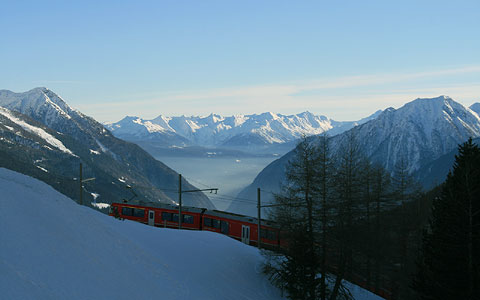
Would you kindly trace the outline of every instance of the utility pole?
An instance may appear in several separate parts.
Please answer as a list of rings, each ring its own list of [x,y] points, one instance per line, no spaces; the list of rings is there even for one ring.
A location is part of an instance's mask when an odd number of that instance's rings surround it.
[[[80,163],[79,172],[79,179],[80,195],[80,205],[83,205],[83,186],[82,169],[82,163]]]
[[[258,218],[258,245],[257,243],[258,249],[261,249],[261,205],[260,188],[257,188],[257,200]]]
[[[182,176],[183,175],[179,174],[179,208],[179,221],[178,219],[179,225],[179,229],[181,229],[182,221],[182,185],[181,187],[182,181]]]
[[[94,178],[83,179],[82,168],[82,163],[80,163],[79,170],[79,179],[80,197],[80,202],[79,200],[80,205],[83,205],[83,183],[86,182],[91,181],[96,179]]]
[[[181,215],[182,217],[182,193],[197,192],[209,191],[212,193],[214,190],[216,195],[217,194],[218,188],[199,189],[193,190],[186,190],[182,191],[182,186],[181,184],[182,180],[182,176],[183,175],[179,174],[179,191],[178,189],[179,197],[179,229],[181,229],[182,220]]]

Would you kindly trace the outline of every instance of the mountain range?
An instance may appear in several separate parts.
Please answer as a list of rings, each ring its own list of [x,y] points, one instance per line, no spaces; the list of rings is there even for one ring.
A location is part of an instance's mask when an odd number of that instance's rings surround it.
[[[379,115],[381,111],[378,111],[372,115],[359,121],[345,122],[336,121],[321,115],[315,115],[309,112],[305,112],[294,115],[285,115],[268,112],[260,114],[225,116],[214,114],[205,117],[195,116],[188,117],[184,116],[174,117],[159,116],[152,120],[147,120],[137,117],[126,117],[118,122],[105,125],[116,137],[137,143],[153,155],[163,154],[173,152],[167,150],[173,148],[177,155],[186,152],[192,154],[191,149],[212,153],[211,149],[222,149],[218,153],[239,155],[239,151],[252,154],[283,154],[294,148],[297,140],[304,135],[310,136],[327,132],[333,135],[347,130],[359,124],[363,124]]]
[[[330,145],[332,153],[336,153],[351,132],[355,137],[361,150],[372,162],[379,163],[389,172],[393,172],[398,162],[403,161],[408,172],[423,180],[422,184],[426,188],[431,187],[434,182],[427,182],[428,176],[423,174],[433,167],[421,168],[455,150],[459,143],[463,143],[470,137],[480,137],[480,117],[476,111],[480,106],[475,104],[468,108],[446,96],[441,96],[436,98],[418,99],[408,103],[398,109],[389,108],[380,113],[376,118],[330,138]],[[273,199],[273,193],[279,193],[281,184],[284,180],[285,168],[289,160],[293,155],[293,150],[279,159],[274,161],[258,174],[252,184],[239,193],[238,197],[244,199],[256,199],[256,189],[259,187],[272,193],[266,193],[263,200],[267,203]],[[245,205],[238,205],[234,201],[228,210],[251,215],[256,214],[256,210]],[[447,169],[442,174],[448,173]],[[444,182],[444,177],[439,183]],[[317,139],[313,137],[313,142]]]
[[[62,98],[47,88],[36,88],[24,93],[16,93],[6,90],[0,90],[0,166],[8,168],[42,180],[73,199],[79,199],[79,165],[83,164],[83,178],[96,178],[83,184],[85,199],[88,204],[97,202],[107,203],[133,197],[137,200],[175,203],[178,196],[178,174],[136,145],[116,138],[100,123],[76,110],[70,108]],[[201,193],[187,193],[182,200],[185,205],[215,208],[206,196]],[[196,189],[185,180],[181,183],[184,189]]]
[[[78,175],[80,162],[83,166],[84,178],[96,178],[84,184],[85,202],[92,203],[98,202],[107,203],[133,197],[140,200],[174,203],[178,196],[178,174],[135,144],[119,139],[123,138],[137,143],[152,153],[154,149],[169,149],[173,154],[179,151],[186,155],[197,155],[200,150],[220,149],[235,155],[248,152],[256,155],[282,149],[288,152],[264,168],[250,185],[237,196],[242,199],[256,199],[256,187],[272,192],[262,196],[262,201],[269,202],[284,180],[284,169],[292,155],[297,139],[304,135],[312,135],[309,139],[316,143],[316,135],[326,132],[330,135],[330,146],[333,153],[339,150],[343,142],[352,132],[358,142],[360,148],[373,162],[381,164],[387,171],[392,172],[400,161],[404,162],[406,169],[420,181],[426,190],[442,182],[449,170],[458,144],[464,142],[471,136],[478,144],[480,135],[480,102],[467,108],[447,96],[414,100],[397,109],[388,108],[356,122],[339,122],[307,112],[289,116],[271,113],[252,115],[239,115],[227,117],[212,114],[207,117],[168,117],[160,116],[152,120],[146,120],[136,117],[127,117],[116,123],[104,125],[72,108],[59,96],[47,88],[36,88],[23,94],[0,89],[0,167],[5,167],[41,179],[71,198],[78,199],[79,191]],[[184,195],[183,200],[186,205],[215,208],[209,199],[201,193],[189,193]],[[252,215],[257,212],[245,205],[237,205],[234,201],[228,210]],[[196,189],[185,180],[181,185],[186,189]]]

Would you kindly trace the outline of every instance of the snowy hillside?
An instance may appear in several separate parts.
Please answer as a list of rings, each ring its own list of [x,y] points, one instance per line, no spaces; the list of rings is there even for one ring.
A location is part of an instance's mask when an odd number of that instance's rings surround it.
[[[267,113],[248,115],[238,115],[226,117],[213,114],[206,117],[191,116],[171,117],[160,116],[152,120],[146,120],[136,117],[127,117],[116,123],[106,125],[116,136],[130,140],[145,140],[160,139],[172,145],[181,146],[195,145],[205,147],[227,147],[234,148],[257,145],[258,146],[287,143],[295,140],[304,135],[314,135],[329,131],[335,134],[342,132],[376,117],[379,112],[369,117],[356,122],[338,122],[323,116],[318,116],[308,112],[295,115],[285,115],[268,112]]]
[[[256,249],[224,236],[210,232],[182,231],[150,227],[139,223],[118,220],[77,204],[40,181],[0,167],[0,189],[2,193],[0,204],[0,235],[2,239],[0,250],[0,287],[3,299],[254,299],[281,299],[281,292],[271,285],[261,272],[262,258]],[[357,299],[381,299],[356,287],[353,292]]]

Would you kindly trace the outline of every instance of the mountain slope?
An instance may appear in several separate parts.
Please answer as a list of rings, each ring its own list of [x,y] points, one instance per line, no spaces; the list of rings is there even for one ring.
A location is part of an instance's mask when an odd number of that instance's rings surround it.
[[[477,115],[479,115],[480,117],[480,103],[477,102],[477,103],[472,104],[469,108],[473,111],[477,113]]]
[[[0,148],[2,159],[2,166],[40,178],[74,199],[79,199],[78,180],[75,184],[74,178],[78,178],[80,162],[84,167],[84,178],[95,177],[96,179],[87,183],[85,195],[91,202],[96,196],[100,202],[108,203],[131,197],[132,193],[124,187],[128,184],[133,187],[139,199],[172,203],[178,198],[178,174],[152,157],[138,146],[115,138],[103,125],[77,111],[72,109],[56,94],[45,88],[37,88],[24,93],[15,93],[4,90],[0,91],[0,106],[4,107],[0,115],[2,138]],[[58,148],[39,140],[38,136],[31,133],[42,129],[63,144],[73,154],[57,156]],[[186,205],[214,208],[213,204],[202,194],[193,193],[184,197]],[[181,183],[187,189],[195,188],[186,181]],[[16,123],[4,114],[11,115],[18,119]],[[23,127],[17,122],[22,122],[28,125]],[[28,131],[27,126],[38,129]]]
[[[403,159],[408,170],[411,174],[423,166],[456,148],[458,144],[464,142],[470,137],[480,137],[480,119],[477,114],[446,96],[436,98],[426,99],[417,99],[396,110],[392,108],[387,109],[375,119],[352,129],[361,149],[371,160],[384,166],[388,171],[392,172],[397,164]],[[282,158],[273,162],[262,171],[256,178],[253,183],[241,192],[237,197],[251,199],[256,199],[256,187],[279,193],[281,183],[283,179],[285,166],[293,153],[289,152]],[[333,153],[339,150],[342,144],[347,138],[347,132],[331,137],[331,149]],[[252,215],[256,213],[254,209],[247,210],[244,206],[233,203],[229,210]],[[272,194],[268,193],[264,197],[266,201],[272,201]]]
[[[452,170],[455,161],[455,157],[458,153],[458,147],[444,155],[441,156],[433,161],[426,164],[421,167],[421,168],[414,172],[414,177],[418,179],[426,189],[430,189],[444,182],[445,181],[450,170]],[[480,137],[472,140],[475,144],[480,145]]]

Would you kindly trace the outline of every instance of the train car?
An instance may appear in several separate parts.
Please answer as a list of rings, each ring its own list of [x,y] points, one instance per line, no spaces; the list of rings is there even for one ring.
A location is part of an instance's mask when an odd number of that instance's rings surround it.
[[[153,226],[171,228],[178,228],[179,222],[178,206],[160,203],[143,203],[141,202],[133,204],[133,203],[124,202],[122,203],[112,203],[110,211],[110,215],[122,219],[127,219],[136,221]],[[202,215],[205,209],[189,207],[182,207],[182,229],[201,230],[202,222]]]
[[[212,210],[206,210],[203,215],[203,230],[218,232],[226,235],[247,244],[258,246],[258,219],[251,217],[236,214],[227,212]],[[280,237],[276,228],[275,228],[273,223],[265,220],[261,220],[261,245],[266,246],[271,248],[280,246]]]
[[[214,210],[207,210],[203,208],[198,208],[182,206],[182,229],[201,230],[216,232],[223,234],[247,244],[257,246],[258,244],[258,219],[256,218],[225,212]],[[132,220],[153,226],[171,228],[178,228],[178,206],[160,203],[142,202],[137,203],[121,202],[111,204],[110,215],[118,218]],[[271,221],[261,220],[261,246],[272,249],[281,246],[281,242],[279,232]]]

